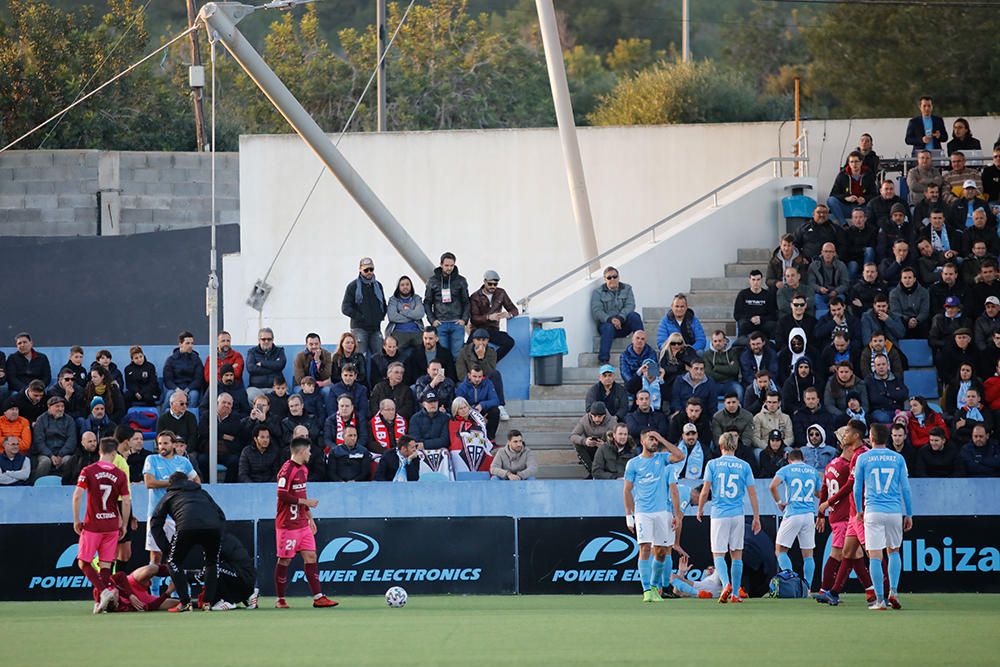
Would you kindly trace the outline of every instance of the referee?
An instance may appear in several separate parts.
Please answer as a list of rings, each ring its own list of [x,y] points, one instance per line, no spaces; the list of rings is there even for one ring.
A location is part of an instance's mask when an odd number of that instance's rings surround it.
[[[209,608],[217,602],[218,561],[222,536],[226,521],[224,513],[211,497],[199,484],[188,479],[184,473],[176,472],[170,476],[168,490],[150,519],[151,533],[162,552],[167,554],[167,566],[181,604],[176,611],[191,611],[191,604],[189,584],[182,564],[194,546],[201,546],[204,553],[205,581],[205,609]],[[171,542],[167,540],[163,525],[169,515],[176,522],[176,532]]]

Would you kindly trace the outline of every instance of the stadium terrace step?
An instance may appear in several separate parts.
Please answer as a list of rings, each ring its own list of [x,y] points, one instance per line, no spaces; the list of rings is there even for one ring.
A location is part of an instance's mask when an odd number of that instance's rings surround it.
[[[578,458],[574,449],[566,443],[562,449],[539,450],[532,444],[532,448],[535,454],[536,460],[539,466],[562,465],[575,465],[579,466]]]
[[[526,433],[554,432],[569,434],[579,420],[580,415],[570,416],[526,416],[512,417],[510,421],[501,423],[499,430],[505,432],[509,429],[514,428]]]
[[[582,353],[578,355],[578,365],[581,367],[590,367],[596,369],[598,366],[598,355],[595,351],[590,353]],[[610,355],[609,363],[617,367],[620,365],[620,352],[613,351]],[[654,335],[652,344],[655,345],[655,337]]]
[[[590,366],[570,367],[565,367],[563,371],[563,379],[565,384],[583,384],[588,387],[598,380],[598,367],[595,361],[595,365]],[[621,382],[621,376],[616,367],[615,377],[617,381]]]
[[[727,263],[725,266],[725,277],[739,277],[746,278],[751,270],[757,269],[766,274],[767,268],[767,262],[762,262],[758,263]]]
[[[738,248],[737,253],[738,263],[753,263],[768,262],[773,254],[773,249],[761,248]]]
[[[583,397],[576,399],[537,399],[525,401],[523,411],[524,416],[576,416],[577,418],[585,412],[585,401]]]
[[[597,369],[594,369],[594,374],[591,382],[585,383],[568,383],[558,386],[541,386],[533,385],[530,389],[530,399],[576,399],[585,398],[588,390],[596,380],[597,373]]]
[[[580,463],[573,463],[571,464],[543,465],[539,465],[539,479],[584,479],[586,476],[586,470]]]
[[[738,291],[748,286],[748,282],[746,276],[740,277],[727,277],[691,278],[691,293],[693,294],[708,290],[726,290],[732,293],[734,298]]]

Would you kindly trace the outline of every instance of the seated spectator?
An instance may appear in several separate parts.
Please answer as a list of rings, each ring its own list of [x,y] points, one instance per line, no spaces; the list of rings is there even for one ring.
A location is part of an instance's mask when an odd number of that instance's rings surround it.
[[[953,154],[957,151],[976,150],[977,151],[982,149],[980,140],[973,137],[968,121],[964,118],[957,118],[954,122],[953,127],[952,140],[947,143],[947,152],[949,156]]]
[[[808,301],[807,297],[797,292],[791,302],[791,313],[780,318],[776,335],[776,340],[787,345],[790,340],[793,331],[800,330],[803,334],[805,346],[809,345],[813,339],[817,322],[815,317],[806,313],[807,308],[812,302]],[[783,372],[787,376],[787,368],[781,368],[781,357],[779,352],[779,373]]]
[[[310,376],[305,376],[302,380],[299,386],[300,392],[298,395],[302,397],[306,414],[312,415],[321,425],[325,420],[327,415],[324,396],[318,391],[316,381]]]
[[[990,297],[1000,297],[1000,278],[998,278],[996,259],[990,257],[981,261],[978,280],[966,292],[966,314],[974,321],[984,310],[985,301]]]
[[[973,181],[976,191],[982,191],[981,175],[976,169],[970,168],[966,165],[966,158],[963,152],[957,151],[951,154],[949,158],[951,169],[944,173],[944,177],[946,188],[942,195],[945,204],[951,205],[965,196],[965,186],[968,181]],[[960,227],[965,225],[955,225]]]
[[[929,96],[922,96],[919,101],[920,115],[909,120],[905,137],[905,143],[913,147],[912,153],[916,155],[920,150],[944,150],[944,144],[949,138],[942,118],[932,114],[933,106],[933,99]]]
[[[243,355],[239,352],[232,348],[231,335],[225,331],[221,331],[217,337],[217,348],[216,352],[217,360],[217,372],[221,381],[223,366],[228,365],[232,367],[234,374],[236,383],[243,386],[244,359]],[[204,371],[203,378],[206,388],[209,382],[209,363],[204,363]]]
[[[871,263],[866,263],[862,269],[862,276],[851,288],[848,298],[852,308],[852,313],[856,318],[860,318],[864,312],[870,310],[877,295],[882,294],[888,295],[888,287],[881,279],[878,274],[878,265]]]
[[[102,366],[98,365],[89,371],[90,379],[84,389],[84,400],[89,403],[95,396],[103,399],[108,414],[116,423],[121,421],[125,414],[125,401],[117,386],[112,383],[109,371]]]
[[[627,428],[627,432],[634,441],[642,431],[653,429],[665,437],[669,431],[669,424],[667,416],[663,411],[655,408],[651,405],[650,391],[644,389],[636,392],[635,408],[626,415],[624,423],[618,424]]]
[[[864,133],[860,136],[858,145],[855,149],[862,157],[862,163],[872,174],[879,173],[880,158],[873,149],[873,140],[870,134]],[[848,167],[849,163],[845,160],[844,168]]]
[[[279,465],[279,472],[282,465],[291,458],[291,444],[298,440],[309,440],[310,458],[307,464],[309,482],[327,482],[327,462],[323,447],[310,439],[308,426],[298,425],[292,431],[290,445],[280,448]]]
[[[334,447],[331,452],[326,463],[326,480],[333,482],[370,481],[372,474],[372,455],[368,449],[358,444],[358,429],[354,426],[349,424],[344,427],[343,437],[344,443]]]
[[[448,349],[453,357],[457,357],[465,337],[465,325],[470,321],[470,307],[468,283],[464,276],[460,275],[456,265],[454,253],[446,252],[441,255],[440,264],[426,281],[425,295],[423,300],[428,319],[441,337],[443,346]]]
[[[474,410],[483,416],[486,422],[486,434],[490,441],[495,441],[496,433],[500,421],[499,400],[493,383],[485,377],[484,369],[479,364],[473,364],[469,369],[465,380],[456,387],[455,393],[457,398],[464,398]],[[614,383],[623,395],[625,390],[620,386]],[[627,411],[627,396],[625,398]]]
[[[89,378],[89,374],[88,369],[83,366],[84,355],[84,351],[82,347],[74,345],[70,349],[67,361],[60,370],[61,375],[65,370],[73,373],[75,383],[81,386],[85,385]]]
[[[823,409],[818,388],[810,387],[803,391],[802,406],[791,414],[794,437],[794,444],[801,447],[808,443],[808,430],[816,426],[820,426],[823,433],[823,442],[835,442],[834,435],[837,423],[833,415]]]
[[[823,314],[828,310],[828,303],[832,299],[847,295],[850,283],[847,267],[837,256],[836,246],[831,242],[823,244],[819,257],[809,265],[808,274],[809,283],[815,290],[815,302],[816,312]]]
[[[972,244],[971,253],[961,259],[961,280],[966,293],[963,298],[967,297],[972,298],[968,294],[970,288],[978,282],[982,264],[989,261],[994,261],[994,258],[988,254],[986,241],[978,240]]]
[[[500,328],[500,321],[516,317],[521,314],[504,289],[497,287],[501,277],[496,271],[487,270],[484,274],[482,287],[470,295],[470,309],[471,325],[474,330],[481,330],[487,333],[489,343],[497,346],[496,355],[498,364],[515,346],[515,340]]]
[[[852,396],[858,401],[862,415],[867,415],[870,409],[866,386],[862,380],[854,373],[852,364],[848,361],[841,361],[836,363],[834,371],[830,376],[825,388],[824,394],[826,411],[834,417],[834,424],[838,426],[845,424],[852,418],[848,414],[850,408],[848,404]]]
[[[158,418],[156,428],[157,433],[168,430],[180,437],[193,448],[198,441],[198,421],[194,414],[188,411],[188,396],[182,391],[176,391],[170,396],[169,409]],[[92,430],[96,424],[91,424],[88,430]],[[98,437],[108,437],[103,432]]]
[[[14,394],[24,391],[32,380],[40,380],[45,388],[51,384],[51,368],[46,355],[34,349],[31,337],[27,332],[20,332],[15,337],[15,344],[17,348],[17,352],[10,355],[5,361],[5,373],[9,391]]]
[[[989,440],[988,433],[982,424],[977,424],[972,428],[970,441],[961,447],[959,457],[964,476],[969,477],[1000,477],[1000,448],[995,441]],[[4,469],[1,461],[0,461],[0,470]]]
[[[456,372],[459,377],[466,377],[471,367],[477,364],[481,366],[486,376],[493,384],[500,402],[498,408],[501,421],[508,421],[509,417],[504,406],[503,377],[497,369],[499,358],[496,351],[489,345],[490,339],[489,333],[482,329],[477,329],[472,334],[468,343],[464,345],[456,360]]]
[[[40,416],[46,412],[46,404],[44,400],[45,394],[45,386],[38,380],[32,380],[26,388],[16,393],[11,394],[10,397],[17,403],[19,410],[19,415],[27,420],[32,425]]]
[[[919,396],[909,398],[909,407],[907,425],[907,431],[910,443],[913,447],[919,449],[928,443],[930,434],[933,429],[941,429],[945,437],[949,437],[949,430],[942,416],[930,408],[926,398]]]
[[[735,391],[742,401],[743,393],[743,387],[740,382],[740,367],[738,354],[731,344],[724,331],[717,330],[712,335],[711,346],[704,354],[706,375],[716,383],[719,394]]]
[[[753,418],[753,444],[757,449],[766,449],[768,436],[776,431],[782,436],[782,440],[789,438],[789,445],[793,444],[794,440],[793,425],[790,417],[781,410],[780,395],[777,391],[768,390],[761,410]]]
[[[215,417],[217,423],[218,463],[226,466],[225,482],[234,482],[237,478],[240,454],[244,443],[241,439],[241,418],[233,412],[233,398],[227,392],[219,392]],[[192,443],[191,451],[196,454],[198,466],[201,470],[209,470],[210,426],[212,417],[206,409],[198,424],[198,439]]]
[[[446,377],[457,383],[455,364],[454,359],[449,350],[439,343],[439,337],[434,327],[427,327],[422,334],[421,345],[412,351],[405,363],[407,372],[403,381],[408,385],[416,382],[424,373],[431,361],[438,360],[444,371]],[[440,396],[440,390],[436,390]]]
[[[866,216],[881,232],[890,222],[895,222],[897,227],[903,222],[894,218],[893,214],[901,213],[904,219],[909,217],[910,212],[908,207],[896,193],[894,180],[886,178],[879,187],[879,196],[870,200],[866,208]],[[893,233],[890,227],[889,234]]]
[[[592,292],[590,305],[591,315],[596,324],[600,340],[598,359],[600,364],[607,364],[610,359],[610,352],[613,340],[627,336],[633,332],[645,328],[641,317],[636,311],[636,302],[630,285],[620,281],[618,268],[609,267],[604,270],[604,284]]]
[[[677,413],[670,418],[669,432],[667,439],[673,442],[679,442],[683,436],[683,428],[688,424],[694,424],[698,431],[698,439],[706,448],[710,446],[713,440],[711,414],[705,407],[700,399],[692,397],[685,406],[683,411]]]
[[[784,276],[787,268],[793,266],[799,270],[800,274],[806,270],[809,262],[799,251],[794,242],[794,235],[785,233],[780,239],[779,246],[775,250],[768,264],[767,273],[765,283],[768,289],[776,291],[784,286]]]
[[[75,384],[71,370],[65,370],[60,375],[56,383],[48,392],[48,397],[56,397],[63,398],[66,403],[66,413],[75,419],[83,419],[89,412],[89,405],[85,402],[83,388]],[[158,401],[155,405],[159,405]]]
[[[218,394],[228,393],[233,402],[232,410],[240,420],[248,415],[251,409],[246,390],[241,383],[236,382],[236,373],[231,365],[225,364],[219,370]],[[201,402],[198,407],[200,413],[209,411],[209,396],[207,390],[202,397]]]
[[[922,447],[916,451],[914,477],[953,477],[958,476],[960,459],[959,458],[958,447],[949,443],[945,431],[940,428],[934,428],[930,430],[928,446]]]
[[[874,174],[863,163],[863,156],[858,151],[852,151],[848,156],[848,166],[838,173],[830,192],[827,203],[831,217],[842,226],[846,225],[846,221],[852,209],[856,207],[863,207],[873,198],[877,196],[877,191]]]
[[[908,470],[913,470],[915,465],[916,449],[908,442],[907,433],[907,426],[898,417],[892,424],[890,434],[890,439],[887,448],[893,449],[903,457]]]
[[[984,168],[982,172],[981,177],[983,184],[983,194],[990,203],[997,203],[1000,199],[1000,146],[994,146],[992,153],[992,163]]]
[[[984,385],[975,374],[973,363],[966,362],[959,365],[957,373],[950,377],[941,379],[947,381],[942,396],[941,409],[946,416],[952,416],[966,404],[965,393],[970,388],[976,389],[981,399],[985,394]]]
[[[880,277],[890,283],[890,279],[886,274],[892,269],[892,262],[887,260],[895,259],[896,263],[903,264],[903,259],[907,260],[905,265],[909,264],[909,248],[914,245],[916,238],[916,231],[908,218],[905,205],[897,202],[890,210],[889,219],[880,225],[876,248],[876,258],[880,263]],[[896,246],[899,241],[905,242],[907,251],[906,253],[899,252]]]
[[[784,285],[776,292],[776,300],[779,322],[778,328],[780,337],[781,320],[792,313],[791,302],[800,296],[806,300],[806,314],[815,318],[816,306],[815,296],[816,292],[813,286],[801,280],[801,275],[798,269],[790,266],[785,273]]]
[[[627,461],[638,454],[636,442],[625,425],[619,423],[607,434],[607,441],[598,448],[593,460],[592,479],[623,479]]]
[[[420,465],[419,450],[411,437],[404,435],[398,439],[395,451],[387,453],[381,457],[374,473],[374,482],[419,482]]]
[[[994,373],[998,362],[1000,362],[1000,329],[993,334],[989,346],[978,354],[978,362],[975,369],[977,374],[981,377],[988,377]]]
[[[766,395],[770,391],[774,391],[780,395],[777,385],[771,378],[770,373],[766,370],[762,370],[757,372],[755,379],[745,391],[743,399],[740,404],[752,414],[758,413],[763,407]]]
[[[338,398],[343,395],[349,396],[362,420],[367,420],[370,414],[369,409],[369,389],[358,380],[360,376],[359,369],[352,362],[338,367],[340,381],[330,387],[330,390],[325,400],[325,406],[328,414],[335,412]]]
[[[31,475],[31,465],[29,457],[20,452],[19,439],[15,436],[7,436],[2,438],[3,451],[0,455],[0,486],[26,486]]]
[[[506,445],[495,453],[490,469],[491,479],[514,481],[531,480],[536,479],[538,472],[538,466],[534,454],[525,444],[521,432],[512,428],[508,433]]]
[[[939,169],[933,166],[930,150],[922,149],[916,152],[917,164],[907,172],[906,177],[909,205],[915,206],[923,201],[925,191],[929,185],[933,184],[941,188],[944,184],[944,180]]]
[[[182,331],[178,336],[178,346],[166,360],[163,367],[164,404],[163,409],[167,411],[172,394],[178,389],[185,393],[190,404],[197,406],[203,384],[203,365],[199,355],[194,349],[194,335],[187,331]]]
[[[773,478],[778,470],[788,463],[785,458],[787,448],[782,439],[782,433],[776,430],[769,433],[766,445],[761,451],[759,461],[758,476],[763,479]]]
[[[697,353],[691,348],[686,345],[682,335],[678,333],[670,334],[660,353],[660,367],[663,371],[660,375],[662,397],[670,397],[675,380],[685,373],[691,360],[698,357]],[[645,386],[653,380],[647,377],[647,381],[632,379],[632,386]],[[649,370],[647,366],[647,375]]]
[[[304,402],[300,394],[296,394],[289,397],[288,405],[289,409],[289,416],[283,419],[281,423],[282,430],[281,445],[289,448],[294,437],[307,437],[312,444],[319,443],[321,436],[321,425],[315,417],[305,412]],[[303,435],[295,436],[298,427],[303,427],[307,432]]]
[[[754,332],[749,335],[748,345],[740,354],[739,360],[741,371],[741,381],[746,388],[753,383],[759,371],[766,370],[772,378],[778,378],[778,356],[765,337],[761,332]]]
[[[386,336],[393,336],[404,359],[409,357],[410,352],[420,347],[424,330],[425,309],[421,297],[414,292],[412,281],[409,277],[405,275],[399,278],[396,288],[387,305],[387,316],[389,323],[386,328]]]
[[[399,362],[393,362],[388,369],[386,378],[375,385],[371,393],[371,404],[380,404],[385,398],[392,399],[398,413],[407,421],[412,417],[416,407],[413,393],[409,387],[403,383],[404,373],[404,365]]]
[[[690,397],[698,397],[703,404],[710,405],[717,402],[720,392],[720,388],[711,378],[707,377],[705,370],[706,364],[703,360],[695,358],[688,365],[688,371],[674,382],[670,402],[670,412],[674,413],[680,411]],[[740,393],[730,389],[728,393],[736,393],[739,401]]]
[[[657,344],[661,351],[671,334],[676,333],[681,335],[686,345],[694,349],[700,355],[706,348],[706,336],[700,321],[695,314],[694,310],[689,308],[686,294],[676,294],[673,299],[670,310],[664,315],[659,324],[657,334]]]
[[[276,376],[273,382],[271,391],[267,396],[270,402],[269,415],[273,417],[278,423],[289,414],[287,405],[289,397],[287,382],[283,376]]]
[[[272,329],[266,327],[260,329],[258,333],[258,344],[247,351],[245,362],[248,378],[247,396],[249,401],[253,401],[257,395],[269,392],[277,376],[282,378],[287,361],[284,348],[274,344],[274,334]],[[302,378],[298,378],[296,385],[300,384]]]
[[[808,357],[802,356],[795,361],[792,374],[783,384],[781,393],[782,397],[781,403],[783,411],[789,414],[793,414],[803,406],[805,391],[811,388],[818,390],[818,382],[812,370],[812,364]]]
[[[907,386],[891,372],[888,358],[884,355],[877,355],[873,361],[873,370],[865,379],[871,413],[870,418],[871,422],[887,424],[891,422],[896,411],[902,409],[902,405],[908,394]]]
[[[422,409],[414,415],[409,425],[409,433],[417,443],[418,447],[425,450],[446,449],[450,445],[449,425],[450,417],[445,411],[439,408],[440,403],[435,391],[425,391],[421,400]]]
[[[818,424],[811,424],[806,431],[806,441],[801,450],[804,462],[822,472],[826,467],[837,455],[837,450],[832,446],[826,444],[827,434],[822,426]]]
[[[585,400],[585,407],[588,411],[594,402],[601,402],[612,415],[618,420],[623,422],[629,409],[629,399],[626,390],[621,384],[616,382],[614,377],[615,369],[608,363],[599,368],[599,380],[588,390]],[[456,390],[458,395],[462,395],[460,390]]]
[[[848,342],[859,341],[851,347],[859,347],[862,336],[860,321],[848,312],[845,302],[838,296],[830,301],[828,313],[818,320],[812,334],[812,342],[822,349],[826,345],[831,342],[837,334],[842,334]]]
[[[587,413],[582,416],[570,435],[570,441],[587,472],[587,478],[591,480],[594,458],[598,448],[606,441],[606,437],[618,423],[617,418],[609,413],[604,403],[600,401],[594,401],[589,407]]]
[[[902,271],[899,285],[891,290],[889,297],[889,305],[890,317],[897,317],[901,319],[905,329],[904,338],[913,338],[926,339],[929,330],[930,320],[930,299],[928,290],[918,283],[914,269],[907,267]],[[890,328],[884,325],[883,330]]]
[[[817,380],[824,382],[836,374],[836,368],[841,363],[846,363],[853,368],[858,368],[860,364],[860,348],[845,332],[839,331],[833,336],[832,342],[820,351],[820,361],[817,368]]]
[[[941,251],[934,249],[930,241],[925,238],[921,238],[917,243],[917,252],[916,266],[917,278],[920,283],[926,287],[929,287],[939,280],[940,274],[947,260],[945,254]]]
[[[995,220],[992,225],[989,224],[988,207],[977,201],[973,204],[977,207],[971,210],[971,225],[964,227],[963,245],[964,255],[973,255],[973,246],[980,241],[984,243],[986,254],[993,257],[1000,253],[1000,242],[997,235],[997,228]],[[960,214],[964,213],[963,205],[959,204],[957,209]],[[979,257],[983,256],[980,252]],[[955,221],[959,222],[961,218]]]
[[[950,296],[945,299],[943,313],[939,313],[933,317],[928,336],[928,343],[936,358],[953,337],[955,331],[962,329],[972,330],[972,321],[962,313],[962,304],[959,298]]]
[[[98,461],[99,457],[98,447],[99,439],[95,433],[90,431],[83,431],[80,441],[76,446],[72,455],[63,461],[62,485],[68,486],[76,483],[83,468]]]
[[[366,374],[367,364],[364,352],[359,349],[357,338],[351,332],[345,332],[341,337],[337,349],[331,357],[331,378],[342,378],[342,369],[348,365],[354,365],[357,383],[365,388],[370,389]]]
[[[717,443],[724,432],[734,432],[738,434],[741,446],[753,449],[753,415],[741,407],[737,395],[733,392],[729,392],[724,397],[722,409],[714,413],[712,420],[713,440]]]
[[[642,328],[632,333],[631,344],[627,346],[620,356],[620,364],[619,369],[623,384],[627,386],[636,375],[643,363],[648,360],[652,361],[656,366],[657,354],[655,349],[647,343],[647,334]]]
[[[280,466],[280,458],[279,447],[272,442],[272,434],[265,424],[259,423],[253,429],[251,435],[251,443],[241,451],[238,464],[238,483],[274,483]]]
[[[966,364],[974,368],[977,360],[977,352],[972,343],[971,329],[962,328],[955,331],[951,341],[945,345],[935,362],[939,377],[945,378],[954,376],[961,365]]]
[[[332,353],[322,348],[320,336],[314,332],[306,335],[306,345],[305,349],[297,353],[293,361],[293,382],[296,387],[300,384],[302,378],[308,375],[314,379],[324,396],[328,395],[332,386],[341,375],[332,375]]]
[[[437,398],[441,411],[446,412],[454,398],[456,384],[451,378],[447,377],[445,369],[440,360],[434,358],[427,366],[427,373],[419,377],[416,383],[416,394],[418,401],[424,402],[427,392],[432,392]]]
[[[369,431],[371,435],[369,448],[375,453],[383,455],[390,450],[395,448],[398,439],[407,433],[407,424],[405,419],[398,413],[394,402],[389,397],[380,401],[378,412],[371,418]]]
[[[370,356],[379,352],[382,346],[381,322],[386,318],[387,307],[382,284],[376,279],[374,261],[369,257],[362,257],[359,262],[358,276],[346,286],[341,307],[342,314],[350,319],[351,333],[355,339],[357,351],[362,356]],[[365,366],[354,359],[349,362]],[[369,384],[364,381],[364,373],[362,373],[362,384]]]
[[[861,354],[859,366],[860,375],[864,380],[874,369],[874,361],[878,356],[883,356],[888,360],[892,374],[897,377],[902,377],[904,367],[902,355],[896,346],[886,339],[884,333],[878,332],[873,334],[868,344]]]
[[[409,349],[405,350],[400,349],[396,338],[391,335],[386,335],[383,340],[381,350],[372,356],[370,361],[372,382],[376,384],[382,380],[386,379],[389,365],[393,363],[397,363],[404,364]]]
[[[779,355],[779,380],[785,381],[794,374],[796,366],[800,359],[806,358],[811,364],[811,360],[808,356],[808,338],[805,333],[801,328],[795,328],[790,331],[788,335],[787,346]]]
[[[477,410],[463,396],[457,396],[452,403],[452,417],[449,423],[450,451],[455,472],[466,470],[471,471],[488,472],[492,459],[492,444],[487,435],[487,422],[484,416]]]
[[[915,261],[910,251],[910,244],[902,239],[897,239],[893,242],[891,255],[884,258],[879,265],[879,277],[886,285],[889,290],[899,284],[902,270],[913,266]]]
[[[749,286],[740,291],[736,298],[734,305],[734,318],[737,324],[737,333],[744,339],[753,331],[760,331],[769,337],[774,336],[777,319],[777,308],[774,292],[763,287],[763,275],[759,270],[755,269],[749,273]]]
[[[906,332],[906,326],[897,314],[890,310],[890,300],[884,295],[877,295],[871,310],[865,313],[861,318],[862,342],[870,341],[875,334],[882,334],[889,342],[896,345]]]
[[[191,463],[192,469],[197,477],[200,479],[202,474],[198,466],[196,455],[188,450],[188,444],[179,436],[175,435],[174,444],[174,452],[176,457],[187,459]],[[280,469],[280,459],[279,461],[278,469]],[[207,474],[204,479],[208,479]]]
[[[77,427],[74,419],[65,413],[65,399],[54,396],[47,400],[47,411],[36,420],[33,428],[30,453],[36,478],[53,473],[60,474],[65,460],[72,455],[77,443]]]
[[[813,262],[819,259],[822,247],[827,243],[833,243],[835,250],[841,241],[840,228],[829,221],[829,207],[819,202],[814,208],[812,220],[801,226],[797,231],[795,237],[795,244],[808,261]]]
[[[109,350],[101,349],[96,354],[95,360],[89,368],[93,369],[99,366],[105,368],[108,372],[111,382],[119,391],[123,391],[124,387],[124,379],[121,372],[113,361],[112,354]]]
[[[91,431],[97,436],[98,440],[105,437],[111,437],[117,425],[107,414],[103,399],[96,397],[90,401],[90,412],[87,417],[79,421],[77,425],[78,432]],[[170,415],[169,411],[163,414]],[[159,418],[162,420],[163,415]]]
[[[878,229],[874,224],[868,221],[864,207],[856,207],[851,212],[850,222],[842,232],[842,241],[839,247],[839,257],[847,266],[849,278],[851,282],[856,280],[863,265],[869,263],[874,263]],[[847,292],[843,296],[847,299]]]
[[[241,446],[246,446],[250,443],[254,429],[261,424],[267,427],[271,433],[271,439],[277,445],[280,441],[282,432],[281,421],[284,417],[280,417],[273,412],[272,405],[272,395],[262,394],[254,399],[249,416],[241,420],[240,440]]]
[[[328,453],[338,445],[344,444],[344,431],[346,426],[353,426],[357,431],[359,445],[367,448],[375,446],[369,444],[368,424],[357,415],[352,399],[346,395],[342,395],[337,402],[336,411],[330,414],[324,423],[324,433],[323,440],[324,450]]]
[[[137,345],[130,348],[131,363],[124,368],[124,379],[125,383],[123,393],[127,404],[131,406],[159,406],[161,402],[161,391],[155,366],[147,360],[141,347]]]
[[[988,432],[992,432],[995,422],[992,412],[981,401],[982,392],[977,386],[969,386],[965,391],[964,397],[965,403],[955,414],[953,437],[956,443],[964,444],[970,440],[972,428],[977,424],[982,424]]]
[[[946,185],[939,185],[935,183],[929,183],[926,187],[923,198],[920,202],[913,206],[913,211],[912,218],[914,225],[919,231],[929,225],[931,215],[934,210],[940,210],[944,213],[947,207],[942,194],[946,189]]]

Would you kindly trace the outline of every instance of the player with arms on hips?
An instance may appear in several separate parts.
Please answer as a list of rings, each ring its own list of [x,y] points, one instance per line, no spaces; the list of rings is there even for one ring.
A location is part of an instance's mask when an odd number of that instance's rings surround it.
[[[657,588],[663,586],[664,571],[682,519],[676,468],[671,465],[681,453],[673,444],[669,443],[655,430],[648,429],[641,432],[642,454],[627,461],[624,476],[624,502],[628,529],[636,535],[639,548],[638,569],[642,586],[644,602],[662,602],[661,592]],[[669,452],[656,452],[660,444],[665,444]],[[650,563],[651,552],[654,559]]]
[[[306,491],[310,453],[310,441],[306,438],[296,438],[290,444],[290,459],[282,465],[277,477],[277,513],[276,518],[277,562],[275,569],[276,608],[285,609],[289,608],[285,599],[288,569],[291,561],[298,552],[302,555],[303,567],[313,598],[313,607],[335,607],[338,603],[328,598],[322,593],[319,580],[315,538],[317,528],[309,510],[318,506],[318,499],[308,499]]]
[[[803,560],[803,576],[807,589],[811,590],[815,571],[815,562],[812,554],[815,547],[817,499],[820,494],[821,481],[818,471],[812,466],[805,464],[801,449],[792,449],[786,455],[788,464],[777,471],[769,486],[773,499],[783,514],[782,522],[777,531],[775,551],[779,566],[783,570],[794,569],[787,551],[797,539]],[[784,501],[779,495],[778,488],[784,484]]]
[[[708,497],[712,492],[712,505],[710,525],[711,545],[715,567],[724,586],[719,598],[719,603],[734,602],[744,602],[739,594],[743,568],[742,555],[745,531],[743,501],[748,495],[753,513],[752,531],[757,535],[761,529],[758,501],[754,484],[754,477],[749,464],[735,456],[738,443],[738,435],[732,432],[725,432],[718,438],[722,456],[708,462],[705,467],[704,480],[698,503],[697,520],[701,522]],[[731,574],[727,569],[725,559],[727,552],[731,557],[732,563]],[[717,485],[713,493],[713,484]]]
[[[99,443],[100,459],[81,470],[72,499],[73,521],[74,530],[79,536],[78,567],[100,593],[94,608],[94,614],[104,611],[117,602],[117,591],[111,575],[111,565],[115,558],[118,539],[125,534],[131,509],[131,499],[128,478],[114,463],[118,442],[113,438],[104,438]],[[87,504],[84,522],[80,522],[80,505],[86,491]],[[97,553],[100,571],[95,570],[91,562]]]
[[[913,527],[911,493],[905,461],[902,455],[886,447],[890,435],[888,427],[882,424],[872,424],[869,435],[872,449],[859,457],[856,463],[853,495],[858,509],[856,520],[863,522],[872,578],[877,599],[869,605],[869,610],[887,610],[887,603],[894,609],[901,609],[897,593],[902,566],[900,551],[903,533]],[[883,549],[888,551],[888,568],[889,590],[886,598],[883,580]]]

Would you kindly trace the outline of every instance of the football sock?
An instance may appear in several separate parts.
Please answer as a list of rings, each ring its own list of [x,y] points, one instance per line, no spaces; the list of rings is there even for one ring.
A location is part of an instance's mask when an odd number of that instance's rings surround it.
[[[673,579],[672,586],[683,593],[693,597],[698,597],[698,591],[690,584],[680,579]]]
[[[287,582],[288,565],[284,565],[277,563],[275,567],[275,572],[274,577],[275,583],[276,597],[281,598],[285,597]]]
[[[118,572],[127,573],[127,561],[119,560],[115,561],[114,569],[116,573]]]
[[[87,562],[79,561],[81,564],[81,569],[84,575],[96,590],[99,590],[103,588],[101,580],[97,572],[91,563]]]
[[[833,586],[828,590],[837,594],[841,593],[845,590],[847,581],[851,572],[853,563],[853,559],[843,558],[840,563]]]
[[[719,573],[721,583],[724,587],[730,584],[729,572],[724,556],[718,556],[714,558],[715,571]]]
[[[114,588],[114,584],[111,578],[111,571],[109,567],[101,567],[98,575],[100,583],[102,588]]]
[[[898,551],[894,553],[890,553],[888,557],[888,566],[889,588],[890,591],[896,592],[900,578],[902,566],[900,553]]]
[[[865,590],[872,587],[872,578],[867,567],[866,566],[863,558],[857,558],[852,561],[853,569]]]
[[[731,581],[734,596],[739,594],[743,569],[743,563],[741,559],[740,560],[732,559],[732,566]]]
[[[793,566],[790,558],[787,552],[782,552],[777,555],[778,566],[780,570],[792,570]]]
[[[837,577],[837,573],[841,565],[841,561],[831,557],[826,560],[823,569],[823,577],[821,585],[822,589],[827,591],[831,590]]]
[[[651,564],[649,558],[644,559],[640,558],[638,561],[638,570],[643,591],[649,590],[651,586]]]
[[[885,595],[882,568],[882,560],[874,558],[870,560],[870,569],[872,577],[872,582],[874,587],[877,601],[881,601],[885,599]]]
[[[312,562],[314,563],[304,563],[303,567],[312,596],[315,598],[322,595],[318,572],[318,563]]]
[[[651,586],[663,588],[663,574],[665,569],[665,565],[664,561],[657,560],[654,558],[651,564]]]
[[[814,557],[803,557],[803,578],[808,589],[812,591],[812,584],[815,572],[815,562]]]

